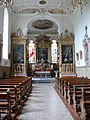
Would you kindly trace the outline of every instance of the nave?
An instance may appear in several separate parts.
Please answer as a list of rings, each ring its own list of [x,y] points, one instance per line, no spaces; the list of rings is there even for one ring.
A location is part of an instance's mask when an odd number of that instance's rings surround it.
[[[33,86],[32,92],[28,98],[28,99],[25,104],[19,117],[19,120],[37,120],[35,119],[40,120],[73,120],[73,119],[69,112],[58,95],[55,90],[54,87],[54,83],[34,83]]]

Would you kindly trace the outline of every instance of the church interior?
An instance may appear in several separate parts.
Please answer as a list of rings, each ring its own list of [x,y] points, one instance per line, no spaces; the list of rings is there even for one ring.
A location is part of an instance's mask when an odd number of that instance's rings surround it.
[[[90,120],[90,73],[90,31],[90,0],[0,0],[0,120],[62,120]]]

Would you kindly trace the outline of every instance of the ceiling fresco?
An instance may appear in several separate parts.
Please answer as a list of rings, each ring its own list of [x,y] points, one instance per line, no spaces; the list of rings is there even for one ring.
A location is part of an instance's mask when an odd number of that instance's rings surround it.
[[[12,7],[12,12],[18,14],[22,14],[20,13],[26,14],[33,13],[41,11],[39,10],[43,8],[47,10],[47,12],[51,13],[52,14],[66,14],[70,13],[71,9],[72,9],[72,5],[71,4],[72,0],[13,0],[13,3],[11,9]]]
[[[52,27],[54,23],[52,21],[44,19],[45,20],[37,20],[32,23],[32,26],[37,29],[47,29]]]

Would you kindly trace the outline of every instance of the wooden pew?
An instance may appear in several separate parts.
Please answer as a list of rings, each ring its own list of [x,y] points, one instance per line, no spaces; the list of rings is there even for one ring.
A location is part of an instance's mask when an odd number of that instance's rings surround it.
[[[8,88],[6,92],[0,92],[0,108],[1,120],[2,118],[2,113],[3,115],[3,120],[6,119],[7,120],[11,120],[12,119],[11,114],[11,102],[9,89]]]
[[[11,100],[11,104],[12,102],[11,107],[11,115],[13,113],[14,114],[13,119],[15,119],[18,113],[19,110],[20,112],[20,109],[23,105],[25,101],[31,92],[32,88],[32,78],[30,77],[25,78],[27,77],[24,78],[24,77],[17,78],[19,77],[15,78],[17,77],[13,78],[2,80],[4,79],[0,80],[0,88],[2,91],[3,92],[7,89],[9,88],[10,90],[11,98],[10,96]]]
[[[3,92],[7,91],[8,88],[10,92],[11,101],[11,105],[12,111],[14,114],[18,108],[19,103],[20,105],[21,99],[21,94],[19,86],[13,85],[0,85],[0,91]]]
[[[80,116],[82,120],[90,120],[90,87],[84,87],[86,88],[82,88],[82,95],[80,103],[81,111],[81,112]]]
[[[72,100],[73,92],[73,85],[76,84],[86,84],[84,83],[89,84],[90,82],[90,80],[85,79],[87,78],[80,77],[78,78],[74,76],[75,77],[71,76],[73,77],[66,77],[60,78],[60,80],[59,84],[60,84],[58,88],[59,89],[61,89],[59,91],[63,97],[67,100],[69,104],[73,104],[73,98]]]
[[[65,78],[60,78],[58,84],[57,83],[58,89],[58,90],[66,101],[70,104],[70,107],[71,105],[73,109],[77,112],[82,120],[90,120],[90,79],[85,78],[81,77],[77,78],[79,77],[67,77]]]
[[[31,93],[32,87],[32,78],[30,77],[25,78],[27,77],[15,77],[15,78],[4,80],[0,80],[0,84],[2,84],[6,85],[4,84],[9,85],[16,85],[21,84],[22,93],[22,97],[23,99],[26,98],[27,94],[29,95],[30,91]]]
[[[81,86],[82,85],[86,85],[90,84],[90,80],[80,79],[72,82],[69,81],[68,84],[68,102],[69,104],[73,104],[73,92],[74,88],[73,90],[73,85],[77,85]]]
[[[82,88],[86,88],[90,87],[90,84],[80,84],[78,85],[73,85],[73,107],[76,112],[80,112],[81,111],[80,108],[80,101],[82,97]]]
[[[74,79],[78,78],[76,76],[72,76],[70,77],[65,77],[59,78],[59,87],[60,91],[59,89],[60,92],[64,97],[66,100],[66,96],[64,95],[66,95],[65,91],[67,90],[67,82],[70,81],[74,81]]]
[[[0,87],[2,88],[6,88],[4,87],[8,88],[12,86],[12,87],[17,86],[17,90],[18,90],[20,95],[19,96],[19,97],[21,101],[24,94],[24,87],[22,86],[24,86],[23,82],[19,82],[19,83],[14,81],[10,81],[2,82],[0,80]]]
[[[72,104],[72,100],[73,86],[75,84],[84,84],[86,79],[87,78],[83,78],[71,77],[67,77],[67,79],[65,78],[64,80],[64,77],[61,81],[61,90],[60,90],[62,95],[63,95],[66,100],[68,100],[69,104]],[[89,80],[88,82],[90,82]]]

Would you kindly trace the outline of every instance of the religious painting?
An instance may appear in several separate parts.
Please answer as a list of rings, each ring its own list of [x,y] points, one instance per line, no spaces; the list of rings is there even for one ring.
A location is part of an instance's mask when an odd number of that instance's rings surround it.
[[[43,61],[41,60],[48,61],[48,48],[38,48],[38,62],[39,62]]]
[[[14,45],[13,50],[13,63],[24,63],[24,44],[19,44],[21,45]]]
[[[62,45],[62,64],[67,63],[73,63],[73,46],[71,45]]]

